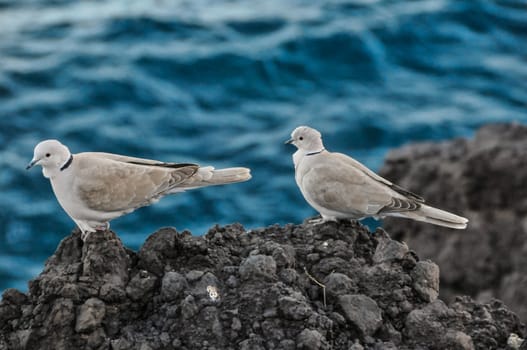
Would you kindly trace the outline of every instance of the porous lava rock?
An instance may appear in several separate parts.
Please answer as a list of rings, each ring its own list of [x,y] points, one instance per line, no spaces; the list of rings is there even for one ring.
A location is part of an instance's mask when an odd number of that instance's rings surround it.
[[[196,236],[170,228],[161,229],[150,236],[137,253],[125,248],[113,231],[91,233],[83,243],[77,230],[62,241],[40,275],[30,282],[27,295],[12,288],[4,291],[0,307],[0,349],[55,350],[86,349],[110,350],[225,349],[310,349],[508,349],[507,342],[512,333],[524,337],[524,329],[517,316],[498,300],[483,304],[462,296],[449,306],[437,298],[440,272],[432,261],[422,261],[406,245],[392,240],[382,228],[372,232],[357,222],[341,221],[315,225],[311,224],[275,226],[247,231],[239,224],[211,228],[205,236]]]
[[[459,139],[437,143],[423,143],[409,145],[390,151],[380,172],[382,176],[422,196],[432,205],[468,217],[470,221],[466,230],[461,231],[395,218],[386,219],[383,226],[395,239],[405,242],[423,258],[433,260],[441,269],[441,299],[451,303],[457,295],[468,295],[483,303],[497,297],[519,315],[523,322],[527,321],[527,126],[512,123],[487,125],[480,128],[472,139]]]

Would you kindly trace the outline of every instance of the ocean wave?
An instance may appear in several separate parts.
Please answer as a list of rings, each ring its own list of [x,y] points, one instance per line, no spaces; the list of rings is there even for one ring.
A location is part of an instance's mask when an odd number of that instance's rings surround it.
[[[204,233],[208,226],[239,221],[248,227],[300,221],[314,213],[303,200],[294,182],[290,148],[282,144],[294,127],[305,123],[323,131],[328,148],[350,154],[377,169],[388,149],[409,142],[468,136],[482,123],[514,120],[527,123],[527,64],[527,19],[523,1],[422,0],[418,1],[387,0],[269,1],[226,0],[134,1],[25,1],[1,0],[0,5],[0,164],[4,170],[0,175],[0,287],[17,286],[35,273],[74,223],[61,211],[46,180],[36,171],[23,170],[37,141],[48,138],[59,138],[75,152],[97,150],[167,160],[224,166],[243,165],[253,168],[253,180],[249,183],[186,193],[145,208],[111,223],[126,243],[135,249],[154,229],[168,225],[191,229],[196,234]],[[25,265],[19,274],[10,273],[12,264]]]

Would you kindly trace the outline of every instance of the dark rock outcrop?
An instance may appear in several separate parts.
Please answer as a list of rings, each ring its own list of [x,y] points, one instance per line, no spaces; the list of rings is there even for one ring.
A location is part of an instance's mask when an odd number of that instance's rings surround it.
[[[83,244],[78,230],[63,240],[55,253],[47,262],[43,273],[32,281],[27,295],[13,289],[5,290],[0,306],[0,349],[54,349],[156,350],[161,349],[395,349],[508,349],[507,342],[512,333],[524,338],[524,330],[517,316],[497,300],[482,305],[467,297],[459,298],[449,306],[437,298],[439,273],[436,265],[430,261],[421,261],[406,245],[391,240],[382,229],[372,233],[358,223],[341,222],[317,225],[277,226],[248,231],[238,224],[222,227],[214,227],[203,237],[192,236],[189,232],[178,233],[175,229],[162,229],[150,236],[138,253],[127,250],[113,232],[92,233]]]
[[[430,204],[468,217],[470,221],[466,231],[457,231],[400,219],[385,219],[384,226],[394,238],[405,242],[424,258],[431,259],[439,265],[441,272],[441,299],[452,302],[456,295],[467,294],[482,302],[495,298],[502,300],[526,322],[527,317],[527,127],[515,123],[483,126],[471,140],[460,139],[441,143],[430,143],[411,145],[390,152],[380,175],[425,197]]]

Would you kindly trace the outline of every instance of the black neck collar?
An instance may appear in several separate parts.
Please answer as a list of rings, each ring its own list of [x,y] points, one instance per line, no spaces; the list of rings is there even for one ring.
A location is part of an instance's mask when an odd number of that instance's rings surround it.
[[[325,148],[320,149],[322,150],[312,152],[306,153],[306,156],[309,156],[318,154],[326,150],[325,149]]]
[[[69,159],[64,163],[60,169],[60,171],[62,171],[68,168],[72,163],[73,159],[73,155],[70,155]]]

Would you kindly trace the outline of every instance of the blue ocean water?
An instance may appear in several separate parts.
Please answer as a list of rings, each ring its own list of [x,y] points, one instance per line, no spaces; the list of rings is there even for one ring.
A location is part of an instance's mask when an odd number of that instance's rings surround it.
[[[37,141],[55,137],[69,146],[72,152],[103,151],[180,162],[192,162],[219,167],[248,166],[253,170],[253,180],[247,183],[198,190],[168,198],[112,222],[112,227],[129,247],[137,249],[147,236],[162,226],[172,226],[202,235],[211,225],[238,222],[249,228],[273,224],[297,223],[315,213],[304,201],[295,185],[291,157],[294,148],[283,145],[293,128],[306,123],[323,131],[327,148],[347,153],[375,169],[379,168],[387,151],[404,143],[467,136],[484,123],[504,121],[527,122],[527,2],[516,0],[329,0],[325,1],[289,0],[125,0],[105,1],[39,0],[0,0],[0,290],[11,286],[25,290],[27,280],[37,275],[62,238],[75,227],[55,200],[48,181],[36,170],[24,170]]]

